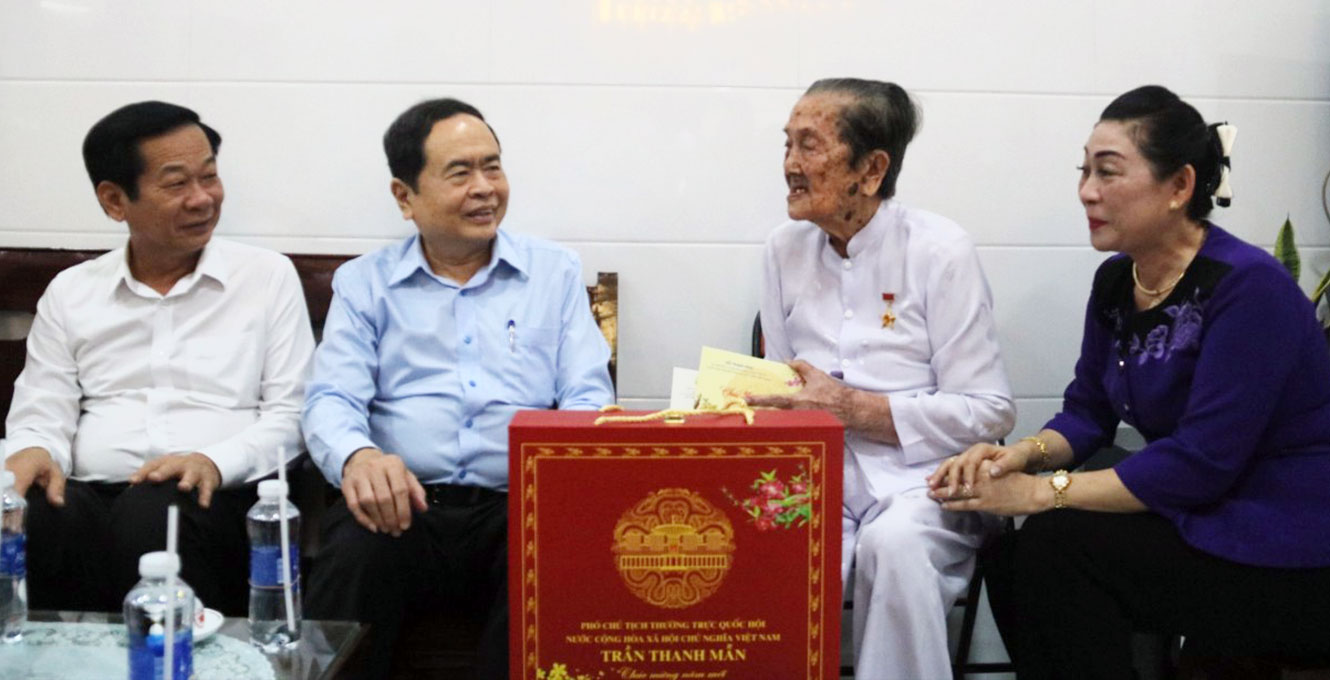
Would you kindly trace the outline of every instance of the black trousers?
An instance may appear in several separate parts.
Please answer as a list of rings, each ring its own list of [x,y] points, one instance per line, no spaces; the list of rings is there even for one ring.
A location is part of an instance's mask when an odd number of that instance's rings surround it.
[[[1020,531],[1005,536],[987,557],[990,600],[997,623],[1022,680],[1132,679],[1131,638],[1133,631],[1185,635],[1188,646],[1207,656],[1294,658],[1318,657],[1330,652],[1330,568],[1286,569],[1248,566],[1215,557],[1186,545],[1171,522],[1153,513],[1119,514],[1058,510],[1029,517]]]
[[[180,509],[178,548],[182,561],[181,576],[209,608],[217,609],[228,616],[246,616],[248,607],[248,546],[244,516],[256,500],[255,485],[214,492],[210,508],[204,510],[197,505],[197,490],[186,493],[178,491],[175,480],[160,483],[124,484],[92,483],[67,480],[64,507],[54,507],[46,500],[45,489],[35,484],[28,490],[28,585],[30,606],[34,609],[87,611],[121,611],[123,598],[138,580],[138,559],[144,553],[166,549],[167,508],[174,502]]]
[[[367,659],[356,677],[385,678],[390,674],[394,646],[407,617],[442,607],[465,607],[484,621],[478,652],[477,679],[490,680],[508,678],[507,525],[507,494],[477,487],[433,485],[426,487],[431,507],[413,516],[411,527],[399,537],[368,531],[357,523],[342,499],[328,511],[323,524],[321,549],[314,562],[306,599],[308,617],[315,619],[353,620],[370,624]]]

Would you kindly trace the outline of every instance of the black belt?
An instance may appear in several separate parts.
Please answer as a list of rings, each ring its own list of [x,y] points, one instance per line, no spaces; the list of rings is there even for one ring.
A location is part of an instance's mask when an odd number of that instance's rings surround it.
[[[507,493],[488,488],[474,485],[460,485],[443,483],[423,485],[429,505],[438,505],[459,506],[475,505],[506,497]]]

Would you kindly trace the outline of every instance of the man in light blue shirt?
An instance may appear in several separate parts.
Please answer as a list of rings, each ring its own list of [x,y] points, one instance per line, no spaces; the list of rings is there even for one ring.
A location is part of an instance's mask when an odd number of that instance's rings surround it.
[[[310,453],[328,479],[342,488],[344,500],[331,509],[322,529],[322,550],[314,564],[307,601],[311,618],[355,619],[372,625],[367,677],[386,677],[403,616],[459,598],[484,620],[476,677],[507,678],[506,515],[508,424],[518,409],[595,409],[614,400],[608,370],[609,348],[591,316],[577,255],[552,243],[499,230],[509,196],[497,139],[477,109],[458,100],[425,101],[402,113],[385,134],[384,144],[392,174],[391,190],[405,218],[415,222],[419,234],[344,264],[334,276],[332,302],[309,386],[302,420]]]

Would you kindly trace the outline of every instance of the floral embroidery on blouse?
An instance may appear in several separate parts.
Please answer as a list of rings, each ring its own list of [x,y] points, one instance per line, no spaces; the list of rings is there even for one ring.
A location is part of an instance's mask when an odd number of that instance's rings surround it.
[[[1202,316],[1199,302],[1192,300],[1163,309],[1173,320],[1171,326],[1171,335],[1165,360],[1171,357],[1174,352],[1187,350],[1198,346],[1202,322]]]
[[[1168,323],[1162,323],[1152,328],[1143,339],[1138,334],[1132,334],[1129,341],[1128,354],[1136,357],[1138,365],[1143,365],[1151,359],[1169,361],[1175,353],[1189,350],[1198,346],[1203,320],[1198,288],[1193,294],[1191,299],[1162,309],[1172,320]],[[1114,309],[1109,315],[1120,331],[1122,323],[1121,317]],[[1115,340],[1114,345],[1120,351],[1122,340]]]

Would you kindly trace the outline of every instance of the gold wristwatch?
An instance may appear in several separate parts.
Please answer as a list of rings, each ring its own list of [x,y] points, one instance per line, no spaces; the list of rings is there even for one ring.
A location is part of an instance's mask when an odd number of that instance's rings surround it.
[[[1061,469],[1054,472],[1048,479],[1054,493],[1054,509],[1061,509],[1066,507],[1066,490],[1070,487],[1072,480],[1066,469]]]

